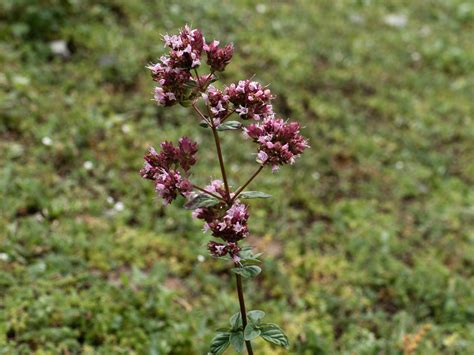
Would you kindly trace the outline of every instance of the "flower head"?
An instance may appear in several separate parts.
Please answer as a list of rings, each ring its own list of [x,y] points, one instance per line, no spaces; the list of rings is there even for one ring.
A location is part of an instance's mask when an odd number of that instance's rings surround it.
[[[208,249],[212,256],[217,257],[222,257],[228,254],[233,260],[236,263],[240,261],[240,257],[238,255],[241,249],[236,243],[230,242],[229,242],[225,244],[212,241],[208,243]]]
[[[187,24],[178,35],[164,35],[163,38],[166,46],[170,48],[170,57],[177,68],[190,69],[198,67],[201,63],[200,61],[203,48],[205,42],[202,32],[198,29],[190,29]]]
[[[187,178],[183,177],[182,173],[186,174],[192,165],[196,164],[197,143],[193,142],[188,137],[181,137],[178,143],[178,147],[176,147],[170,142],[166,141],[161,143],[161,151],[159,154],[152,146],[144,158],[145,160],[144,166],[139,173],[143,178],[153,180],[155,184],[155,188],[158,194],[164,199],[165,203],[169,203],[175,199],[179,194],[186,196],[192,191],[193,186]]]
[[[193,217],[205,221],[204,229],[211,232],[214,237],[220,238],[228,242],[236,242],[247,237],[249,233],[247,223],[249,217],[248,206],[238,200],[235,200],[230,208],[224,202],[215,206],[199,208],[193,211]],[[212,183],[204,188],[208,191],[217,194],[225,198],[227,196],[223,182],[219,180],[215,180],[211,182]]]
[[[270,101],[274,98],[269,89],[264,87],[256,81],[244,80],[237,84],[231,84],[230,86],[226,87],[224,93],[229,96],[229,101],[233,104],[236,109],[236,111],[242,119],[253,119],[258,120],[274,116],[273,109]]]
[[[229,96],[224,94],[223,92],[215,88],[214,86],[210,85],[205,93],[202,95],[206,104],[209,106],[213,121],[217,125],[219,125],[224,117],[226,117],[229,111]]]
[[[203,48],[207,55],[207,63],[211,68],[212,70],[219,71],[223,71],[232,58],[233,54],[233,50],[234,48],[232,43],[228,44],[224,48],[219,48],[219,41],[215,40],[208,44],[205,44]]]
[[[159,63],[151,64],[146,67],[151,70],[153,80],[160,84],[155,88],[154,97],[155,101],[160,105],[165,106],[171,106],[179,102],[181,102],[187,99],[189,95],[189,89],[186,85],[192,77],[190,72],[176,67],[174,61],[168,57],[162,56]]]
[[[271,165],[275,171],[279,165],[288,164],[293,164],[298,156],[309,146],[307,141],[300,133],[300,125],[296,122],[286,122],[282,119],[267,118],[260,123],[250,125],[244,129],[244,134],[252,139],[259,145],[259,150],[257,156],[257,162],[263,165]]]

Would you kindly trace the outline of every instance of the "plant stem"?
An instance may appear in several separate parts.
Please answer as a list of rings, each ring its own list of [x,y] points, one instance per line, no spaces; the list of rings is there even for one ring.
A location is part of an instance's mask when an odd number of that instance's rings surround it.
[[[194,187],[195,189],[207,194],[215,198],[221,200],[225,200],[220,196],[218,196],[218,195],[211,192],[205,189],[195,185],[193,185],[193,189]]]
[[[242,283],[242,279],[240,275],[236,274],[236,279],[237,291],[239,300],[241,316],[242,320],[243,329],[245,329],[247,322],[246,310],[243,292]],[[253,355],[253,353],[252,346],[250,341],[245,341],[247,351],[249,355]]]
[[[198,114],[202,119],[204,121],[209,124],[210,124],[209,121],[204,114],[200,111],[198,107],[197,107],[195,102],[193,102],[192,105],[193,108]]]
[[[234,196],[231,201],[232,203],[236,198],[237,200],[238,195],[250,184],[253,180],[263,169],[263,165],[261,165],[254,174],[250,177],[248,181],[236,191]]]
[[[216,146],[216,148],[219,160],[220,167],[224,184],[226,192],[228,205],[231,205],[230,192],[226,174],[223,158],[220,142],[220,140],[216,128],[213,123],[212,123],[211,127]]]

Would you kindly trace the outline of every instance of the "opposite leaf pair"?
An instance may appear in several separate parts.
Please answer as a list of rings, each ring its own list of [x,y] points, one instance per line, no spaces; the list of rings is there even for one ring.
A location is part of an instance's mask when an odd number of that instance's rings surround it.
[[[247,324],[244,329],[240,312],[233,315],[230,319],[231,328],[219,329],[218,333],[213,339],[211,343],[211,350],[210,354],[215,355],[222,354],[231,344],[236,352],[240,352],[244,349],[245,341],[250,341],[255,339],[261,337],[268,342],[288,349],[289,344],[288,339],[281,329],[281,328],[274,324],[261,322],[265,315],[264,311],[256,310],[252,310],[247,313]]]

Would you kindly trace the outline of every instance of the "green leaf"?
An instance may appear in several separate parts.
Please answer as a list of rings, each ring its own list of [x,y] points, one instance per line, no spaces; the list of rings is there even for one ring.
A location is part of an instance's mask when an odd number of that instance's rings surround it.
[[[251,322],[255,325],[259,324],[260,320],[264,318],[266,313],[260,310],[252,310],[247,313],[247,316],[250,321]]]
[[[244,335],[242,331],[241,330],[237,332],[232,332],[230,336],[230,342],[233,347],[235,350],[235,351],[240,353],[243,350],[244,346]]]
[[[180,105],[184,107],[190,107],[192,105],[193,101],[188,99],[184,100],[183,100],[179,102]]]
[[[260,273],[261,272],[261,268],[255,265],[248,265],[250,266],[246,266],[235,268],[233,268],[232,271],[233,272],[240,275],[245,278],[249,278],[254,277]]]
[[[206,121],[202,120],[203,121],[200,121],[199,125],[204,128],[208,128],[209,126],[209,125]]]
[[[256,338],[261,334],[261,330],[251,323],[248,323],[244,331],[244,338],[247,342]]]
[[[232,330],[237,330],[242,327],[242,319],[240,311],[231,317],[229,321],[232,328]]]
[[[210,349],[211,354],[215,355],[219,355],[223,353],[226,350],[230,343],[230,337],[231,333],[227,332],[223,333],[219,333],[213,338],[211,342]]]
[[[239,257],[240,257],[242,262],[249,263],[258,263],[261,261],[257,258],[263,254],[261,253],[253,254],[251,247],[245,245],[239,253]]]
[[[263,192],[257,191],[245,191],[247,192],[242,192],[239,196],[239,198],[244,199],[266,198],[271,198],[272,196]]]
[[[194,209],[202,207],[211,207],[216,205],[220,203],[221,202],[217,199],[213,197],[203,193],[204,194],[198,194],[189,200],[184,206],[185,208],[194,210]]]
[[[240,122],[236,121],[227,121],[218,126],[217,129],[218,131],[233,130],[239,129],[243,126],[242,125]]]
[[[189,80],[183,85],[186,87],[190,88],[194,88],[198,86],[197,82],[194,80]]]
[[[261,332],[261,337],[268,342],[269,342],[282,347],[287,348],[289,347],[289,344],[287,336],[286,336],[280,327],[275,324],[267,323],[268,324],[263,324],[260,326]]]

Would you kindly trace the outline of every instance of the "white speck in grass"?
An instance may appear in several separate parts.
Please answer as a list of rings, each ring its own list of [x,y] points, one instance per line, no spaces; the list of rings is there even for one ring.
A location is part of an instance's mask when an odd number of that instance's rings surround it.
[[[413,61],[418,62],[421,58],[421,54],[418,52],[415,52],[411,53],[411,58]]]
[[[390,14],[384,17],[384,23],[390,26],[398,28],[402,28],[406,26],[408,19],[405,15],[401,14]]]
[[[256,11],[261,14],[262,14],[266,13],[267,9],[267,6],[264,4],[257,4],[256,7]]]
[[[5,253],[0,253],[0,259],[1,261],[5,261],[5,262],[9,261],[9,255]]]
[[[349,17],[350,22],[354,23],[355,24],[360,24],[364,23],[364,17],[362,15],[358,14],[351,14]]]
[[[115,211],[120,212],[124,210],[125,208],[124,204],[121,202],[119,201],[115,203],[113,208],[114,208]]]
[[[59,56],[68,57],[70,56],[70,52],[67,45],[67,42],[63,40],[56,40],[49,43],[49,46],[52,53]]]
[[[108,196],[106,200],[109,204],[113,204],[115,201],[113,197],[112,196]]]
[[[176,4],[172,4],[174,5],[171,5],[169,9],[172,14],[176,14],[175,15],[180,13],[181,9],[182,8],[178,5]]]
[[[399,170],[403,169],[404,165],[405,164],[401,161],[397,161],[395,165],[395,167],[398,171]]]
[[[312,175],[312,178],[315,180],[319,180],[320,178],[320,173],[316,171],[316,173],[315,171]]]
[[[420,34],[425,37],[431,34],[431,32],[432,32],[430,27],[426,25],[422,26],[420,30]]]
[[[197,258],[198,261],[202,263],[203,262],[205,261],[205,257],[202,255],[198,255]]]
[[[30,81],[31,80],[27,77],[19,75],[15,75],[14,77],[13,75],[13,83],[20,86],[24,86],[29,85]]]
[[[51,146],[52,144],[52,139],[50,137],[46,136],[41,139],[42,144],[46,146]]]
[[[89,161],[85,161],[83,164],[84,169],[89,171],[93,169],[94,167],[94,166],[93,162]]]
[[[124,134],[128,134],[131,130],[130,126],[127,124],[123,124],[125,125],[122,125],[121,129]]]

